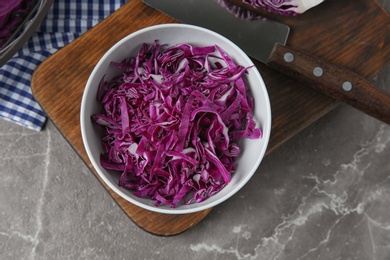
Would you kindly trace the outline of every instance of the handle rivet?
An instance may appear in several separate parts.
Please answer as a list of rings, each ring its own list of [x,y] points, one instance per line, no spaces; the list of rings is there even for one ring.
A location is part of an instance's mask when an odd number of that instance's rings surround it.
[[[347,91],[351,91],[353,86],[352,87],[352,83],[348,81],[345,81],[342,86],[343,90]]]
[[[288,52],[286,54],[285,52],[284,59],[286,62],[292,62],[294,59],[294,55],[292,53]]]
[[[314,67],[313,74],[317,77],[321,77],[323,74],[323,69],[320,67],[316,67],[315,69]]]

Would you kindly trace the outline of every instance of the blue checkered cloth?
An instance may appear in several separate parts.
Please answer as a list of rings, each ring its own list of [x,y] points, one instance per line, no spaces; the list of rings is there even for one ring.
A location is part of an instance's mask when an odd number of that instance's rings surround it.
[[[5,64],[0,69],[0,118],[7,120],[37,131],[41,130],[46,120],[46,116],[41,108],[32,95],[30,84],[31,78],[34,71],[40,63],[59,49],[72,41],[123,5],[128,0],[55,0],[45,19],[30,40]]]

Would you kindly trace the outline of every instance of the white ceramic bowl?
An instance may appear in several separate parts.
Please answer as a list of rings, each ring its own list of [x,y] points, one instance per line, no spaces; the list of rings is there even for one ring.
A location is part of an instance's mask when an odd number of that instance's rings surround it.
[[[118,186],[118,175],[110,173],[100,165],[99,158],[102,151],[101,142],[101,133],[92,123],[90,118],[92,114],[100,112],[102,108],[95,98],[98,86],[104,74],[108,81],[118,72],[109,65],[111,61],[119,62],[128,57],[134,57],[142,43],[152,43],[157,39],[162,44],[166,43],[170,46],[182,43],[188,43],[194,45],[204,46],[217,44],[238,64],[245,67],[254,65],[249,57],[238,47],[228,39],[212,31],[196,26],[180,24],[163,24],[142,29],[126,37],[113,46],[100,60],[92,72],[86,85],[82,99],[80,115],[81,132],[84,145],[89,158],[97,172],[105,183],[114,191],[126,200],[145,209],[156,212],[171,214],[187,214],[211,208],[231,197],[246,184],[255,172],[264,156],[269,140],[271,128],[271,112],[268,94],[261,76],[254,66],[244,78],[255,100],[254,119],[263,132],[263,138],[252,140],[246,139],[241,142],[241,153],[238,159],[237,170],[233,175],[230,183],[219,192],[202,202],[189,205],[177,205],[174,209],[166,205],[155,206],[155,202],[147,198],[140,198],[134,195],[132,191]]]

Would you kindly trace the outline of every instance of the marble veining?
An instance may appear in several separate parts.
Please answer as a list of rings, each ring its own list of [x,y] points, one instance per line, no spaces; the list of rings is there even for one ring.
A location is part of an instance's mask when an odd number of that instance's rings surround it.
[[[186,257],[190,259],[270,259],[274,260],[295,259],[305,260],[314,259],[390,259],[390,148],[390,127],[347,106],[341,106],[285,144],[266,158],[253,178],[238,194],[216,208],[197,226],[180,235],[166,238],[151,235],[141,230],[128,219],[68,144],[50,121],[43,132],[38,133],[27,130],[6,122],[0,124],[1,157],[0,162],[0,248],[0,259],[182,259]]]
[[[146,233],[131,222],[62,136],[50,120],[42,132],[31,131],[5,121],[0,122],[0,260],[17,259],[214,259],[319,260],[368,260],[390,260],[390,127],[346,105],[340,106],[303,131],[266,157],[249,183],[233,197],[213,209],[207,217],[192,229],[174,237],[159,237]],[[390,65],[373,78],[374,85],[390,91]],[[390,1],[379,1],[390,11]]]
[[[332,174],[332,178],[321,180],[315,173],[309,173],[301,177],[313,182],[312,188],[306,195],[301,198],[301,203],[291,215],[284,216],[274,230],[271,236],[263,237],[255,247],[253,254],[246,254],[241,252],[237,242],[235,247],[233,244],[225,245],[204,243],[192,244],[191,249],[197,252],[204,251],[211,252],[221,255],[232,255],[238,259],[347,259],[342,257],[329,258],[329,256],[320,257],[325,252],[330,251],[329,246],[340,231],[340,225],[350,217],[359,220],[349,228],[356,229],[363,228],[367,229],[368,241],[367,255],[356,259],[388,259],[390,255],[390,213],[386,213],[390,205],[390,172],[386,171],[378,178],[373,183],[365,178],[365,174],[374,174],[369,171],[375,161],[372,157],[379,156],[383,153],[389,153],[390,131],[387,126],[381,125],[376,135],[362,144],[360,149],[351,156],[351,160],[340,165],[338,169]],[[284,254],[290,243],[295,247],[303,233],[307,232],[307,226],[312,226],[316,234],[308,247],[292,257]],[[250,232],[243,230],[243,226],[234,226],[231,233],[236,236],[238,240],[252,237]],[[378,232],[386,234],[383,240],[378,237]],[[282,191],[274,191],[279,195]],[[366,176],[369,180],[373,176]],[[384,214],[378,216],[378,212]],[[351,243],[346,240],[346,244]]]
[[[26,133],[28,134],[22,132],[18,133],[0,133],[1,137],[7,137],[16,138],[11,142],[9,143],[6,150],[4,154],[8,152],[9,155],[2,156],[1,161],[13,161],[17,160],[30,161],[35,160],[42,161],[44,166],[43,170],[41,187],[38,194],[39,196],[36,202],[36,211],[34,215],[35,219],[34,232],[31,234],[26,234],[23,232],[18,230],[17,227],[12,227],[6,232],[0,232],[0,235],[10,238],[10,237],[15,236],[20,238],[31,244],[31,252],[29,255],[31,259],[35,259],[36,249],[39,242],[39,235],[42,229],[42,210],[44,203],[44,197],[47,186],[48,180],[51,149],[51,132],[47,131],[45,134],[46,144],[44,144],[45,150],[41,152],[35,153],[31,153],[23,151],[19,147],[20,155],[18,151],[16,156],[10,151],[14,151],[15,147],[21,142],[25,142],[21,139],[29,138],[33,138],[39,133]],[[8,175],[8,179],[12,179],[12,176]],[[3,211],[1,215],[6,215]]]

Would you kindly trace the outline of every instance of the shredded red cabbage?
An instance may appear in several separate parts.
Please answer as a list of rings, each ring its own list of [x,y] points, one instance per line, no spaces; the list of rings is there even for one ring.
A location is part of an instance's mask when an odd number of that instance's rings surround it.
[[[22,23],[32,8],[36,3],[37,0],[6,0],[4,3],[0,3],[0,49],[5,46],[5,45],[17,29]],[[5,0],[0,0],[3,1]]]
[[[120,75],[109,81],[101,80],[97,94],[97,99],[103,106],[103,112],[92,115],[92,120],[105,131],[102,141],[104,151],[101,156],[101,164],[104,168],[121,172],[119,186],[133,190],[136,196],[149,197],[156,202],[156,207],[162,203],[174,207],[180,202],[186,204],[202,201],[219,191],[229,183],[236,167],[236,160],[240,151],[237,141],[242,138],[261,138],[262,132],[256,126],[252,116],[253,99],[249,97],[242,75],[250,69],[234,64],[231,58],[218,46],[194,46],[187,44],[181,44],[174,46],[161,45],[156,41],[151,44],[143,44],[136,57],[127,58],[121,62],[112,62],[113,66],[123,71]]]

